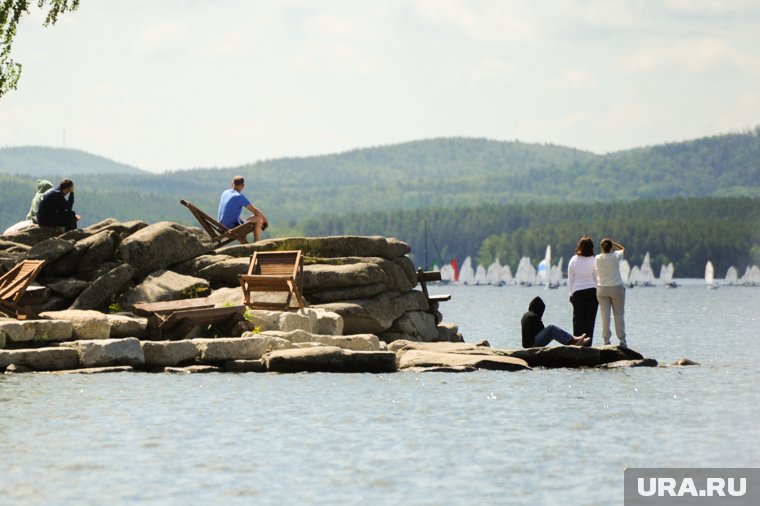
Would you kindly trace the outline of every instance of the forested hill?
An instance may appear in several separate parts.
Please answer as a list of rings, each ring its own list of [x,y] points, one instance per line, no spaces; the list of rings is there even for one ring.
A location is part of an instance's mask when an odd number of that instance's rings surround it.
[[[29,146],[25,147],[14,147],[0,148],[0,173],[36,177],[60,177],[74,174],[112,174],[116,173],[133,175],[143,173],[140,169],[99,156],[73,149]]]
[[[302,219],[328,214],[403,209],[469,207],[486,204],[612,201],[693,196],[760,196],[760,128],[753,131],[600,155],[557,146],[460,138],[433,139],[357,150],[332,155],[268,160],[234,168],[186,170],[160,174],[138,173],[109,175],[107,182],[87,174],[71,173],[77,185],[77,205],[87,224],[105,217],[125,219],[192,221],[190,214],[176,202],[183,197],[213,214],[221,191],[228,187],[232,176],[238,173],[247,177],[246,193],[266,212],[272,226],[270,234],[280,235],[299,232]],[[0,226],[9,225],[25,214],[34,189],[34,180],[42,174],[30,166],[23,177],[0,177],[6,198],[0,204]]]

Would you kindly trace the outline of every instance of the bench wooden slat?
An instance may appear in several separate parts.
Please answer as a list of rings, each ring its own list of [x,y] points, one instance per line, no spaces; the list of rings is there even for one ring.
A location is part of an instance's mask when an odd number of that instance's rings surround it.
[[[440,294],[430,295],[426,283],[429,281],[438,281],[442,280],[440,271],[425,271],[420,267],[417,272],[417,278],[423,292],[428,302],[428,312],[432,314],[436,320],[436,324],[440,323],[441,319],[440,314],[437,309],[438,303],[450,300],[451,298],[451,294]]]
[[[210,237],[216,246],[221,246],[237,240],[243,244],[248,244],[247,235],[254,232],[255,227],[255,223],[247,221],[232,229],[228,228],[204,212],[187,200],[180,200],[180,204],[188,208],[191,213]]]

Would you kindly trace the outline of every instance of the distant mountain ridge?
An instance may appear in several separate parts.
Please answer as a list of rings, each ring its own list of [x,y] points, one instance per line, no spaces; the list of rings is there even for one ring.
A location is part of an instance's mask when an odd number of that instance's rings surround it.
[[[117,162],[107,158],[74,149],[58,148],[38,146],[0,148],[0,173],[14,175],[40,177],[62,177],[77,174],[141,174],[146,172],[135,167]]]
[[[467,138],[437,138],[310,157],[267,160],[236,167],[184,170],[155,174],[131,168],[109,174],[107,185],[102,180],[74,170],[71,174],[77,185],[77,205],[93,222],[103,217],[152,221],[169,220],[192,223],[192,216],[176,202],[186,198],[211,214],[216,209],[220,192],[228,187],[233,176],[241,173],[247,180],[246,193],[269,217],[272,234],[298,233],[304,220],[321,216],[425,208],[467,208],[488,204],[543,204],[567,202],[607,202],[684,197],[760,197],[760,127],[751,131],[629,150],[601,155],[554,145]],[[1,176],[7,197],[0,205],[0,219],[14,223],[4,214],[19,207],[27,208],[33,192],[33,182],[39,175],[36,169],[27,166],[23,177]],[[49,155],[61,154],[54,149]]]

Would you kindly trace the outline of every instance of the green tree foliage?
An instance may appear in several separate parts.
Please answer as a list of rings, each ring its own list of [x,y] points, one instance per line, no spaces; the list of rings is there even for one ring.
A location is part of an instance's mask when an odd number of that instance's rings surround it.
[[[555,259],[563,256],[566,262],[574,253],[580,235],[590,235],[597,244],[606,235],[626,245],[626,256],[632,264],[640,264],[645,254],[650,251],[655,270],[663,263],[674,262],[678,276],[694,277],[703,275],[706,260],[712,260],[718,272],[724,272],[731,264],[741,268],[752,262],[755,254],[760,250],[760,198],[677,198],[666,200],[643,200],[620,203],[602,203],[538,205],[534,204],[486,205],[470,208],[405,210],[377,213],[358,213],[307,220],[304,224],[305,235],[378,234],[394,236],[410,243],[417,265],[425,265],[424,252],[428,252],[427,267],[434,263],[473,256],[477,262],[487,266],[497,258],[514,269],[522,256],[542,258],[547,245],[551,245]],[[426,227],[429,240],[425,245]]]
[[[0,0],[0,98],[9,91],[16,89],[21,75],[22,66],[11,58],[12,43],[16,33],[18,23],[23,16],[29,13],[29,7],[33,2],[26,0]],[[55,24],[59,15],[67,11],[74,11],[79,5],[79,0],[36,0],[37,7],[47,11],[44,26]]]

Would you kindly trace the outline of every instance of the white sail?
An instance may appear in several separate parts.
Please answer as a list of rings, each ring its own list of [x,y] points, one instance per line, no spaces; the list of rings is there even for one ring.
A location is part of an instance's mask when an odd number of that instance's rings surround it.
[[[650,254],[647,252],[641,265],[640,270],[641,279],[640,284],[644,286],[653,286],[655,279],[654,273],[651,267]]]
[[[500,281],[505,284],[513,284],[514,282],[513,274],[509,265],[503,265],[500,271]]]
[[[450,283],[454,281],[455,275],[453,267],[450,263],[447,263],[442,266],[440,270],[441,276],[441,281]]]
[[[639,266],[633,266],[630,271],[629,280],[629,284],[633,286],[637,286],[641,284],[643,279],[641,273]]]
[[[501,274],[501,267],[498,257],[488,268],[486,272],[486,282],[491,285],[495,285],[496,286],[501,284],[500,276]]]
[[[750,270],[749,279],[749,284],[752,286],[756,286],[760,285],[760,269],[757,265],[753,265]]]
[[[479,264],[475,273],[475,284],[480,285],[487,284],[487,272],[485,267]]]
[[[534,284],[536,275],[535,269],[532,266],[529,257],[522,257],[517,268],[515,275],[515,280],[518,284],[523,285],[529,286]]]
[[[730,266],[727,271],[725,276],[724,283],[728,285],[733,285],[737,284],[738,280],[738,272],[736,268],[732,266]]]
[[[627,260],[623,259],[619,266],[620,270],[621,277],[625,285],[629,284],[629,281],[631,270],[630,264]]]
[[[475,280],[475,274],[474,270],[472,266],[472,259],[468,256],[464,261],[460,269],[459,276],[459,282],[463,284],[474,284]]]
[[[548,286],[550,282],[551,262],[551,246],[547,245],[544,258],[539,264],[536,273],[536,283],[542,285]]]
[[[715,287],[714,272],[714,267],[711,261],[707,261],[705,269],[705,282],[709,288]]]
[[[554,286],[557,287],[561,285],[563,280],[562,268],[563,264],[563,259],[561,256],[557,264],[558,265],[553,266],[551,270],[550,277],[550,286]]]

